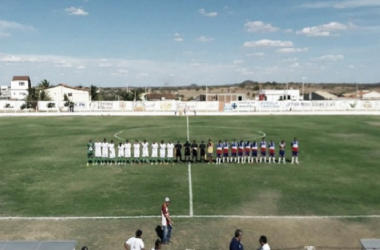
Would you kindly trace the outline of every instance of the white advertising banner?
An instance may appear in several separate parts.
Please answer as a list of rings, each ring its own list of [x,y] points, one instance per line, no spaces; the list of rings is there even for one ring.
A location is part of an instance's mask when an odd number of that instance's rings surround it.
[[[1,100],[0,103],[0,110],[5,111],[12,111],[21,110],[21,106],[25,104],[25,101],[15,101],[5,100]]]
[[[224,103],[224,112],[261,112],[302,111],[332,111],[336,110],[349,111],[375,111],[380,110],[380,101],[352,100],[338,100],[334,101],[234,101],[230,103]],[[167,101],[107,101],[85,102],[74,102],[74,112],[83,112],[87,111],[96,112],[167,112],[181,112],[208,111],[219,112],[219,101],[213,101],[208,102],[192,101],[186,102],[169,100]],[[0,100],[0,112],[14,111],[13,112],[19,111],[64,112],[69,112],[68,102],[42,101],[28,107],[25,101]]]

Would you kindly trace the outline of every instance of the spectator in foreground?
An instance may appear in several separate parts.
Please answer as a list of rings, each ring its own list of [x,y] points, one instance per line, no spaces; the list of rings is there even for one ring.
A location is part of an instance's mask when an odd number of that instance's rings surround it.
[[[170,203],[170,201],[169,197],[166,197],[163,204],[162,203],[161,209],[162,225],[163,231],[162,242],[163,244],[167,244],[171,243],[171,237],[173,221],[171,220],[168,207]]]
[[[142,232],[140,229],[136,231],[135,237],[132,237],[127,240],[124,244],[125,249],[128,250],[143,250],[144,248],[144,244],[141,238],[142,236]]]
[[[230,250],[244,250],[244,248],[241,242],[243,235],[243,231],[239,229],[238,228],[235,232],[235,237],[233,238],[232,239],[230,243]]]
[[[270,247],[268,243],[267,242],[267,237],[263,235],[261,235],[259,240],[260,244],[261,245],[260,250],[270,250]]]
[[[162,243],[158,238],[155,242],[155,247],[151,249],[154,250],[160,250],[162,247]]]

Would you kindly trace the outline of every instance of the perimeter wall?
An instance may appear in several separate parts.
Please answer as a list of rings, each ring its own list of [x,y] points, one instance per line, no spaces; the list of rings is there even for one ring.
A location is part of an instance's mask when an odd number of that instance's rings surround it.
[[[110,101],[82,102],[74,102],[74,112],[171,112],[181,114],[187,112],[243,112],[275,112],[304,111],[304,112],[315,111],[380,111],[380,101],[350,100],[338,100],[336,101],[277,101],[273,102],[269,101],[234,101],[225,103],[217,101],[201,102],[191,101],[187,102],[177,101]],[[33,104],[34,108],[29,107],[25,108],[25,101],[12,101],[0,100],[0,113],[15,112],[69,112],[69,108],[68,103],[63,102],[41,101]]]

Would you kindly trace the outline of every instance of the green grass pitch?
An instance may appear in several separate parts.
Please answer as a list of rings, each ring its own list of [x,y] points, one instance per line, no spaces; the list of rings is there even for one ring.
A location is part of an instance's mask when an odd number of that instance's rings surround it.
[[[203,140],[246,139],[261,138],[261,131],[265,133],[267,140],[273,139],[277,144],[282,139],[287,142],[287,158],[290,159],[290,143],[295,135],[300,143],[300,165],[285,164],[228,164],[216,165],[198,164],[192,165],[193,206],[195,215],[366,215],[377,214],[380,209],[380,142],[380,118],[375,116],[265,116],[211,117],[191,116],[189,120],[190,139]],[[106,138],[118,142],[115,133],[122,138],[145,140],[186,141],[187,131],[185,117],[50,117],[0,118],[0,216],[115,216],[160,215],[159,207],[165,196],[171,196],[171,215],[189,215],[189,189],[187,164],[165,165],[100,165],[86,167],[86,141]]]

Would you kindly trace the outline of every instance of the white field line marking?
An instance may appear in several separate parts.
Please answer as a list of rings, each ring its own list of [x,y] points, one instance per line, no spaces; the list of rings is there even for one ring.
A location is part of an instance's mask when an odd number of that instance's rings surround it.
[[[187,115],[186,119],[187,117],[187,140],[190,141],[190,137],[188,136],[190,136],[189,131],[189,119]]]
[[[223,129],[232,129],[243,130],[252,132],[257,132],[261,134],[251,138],[245,138],[248,139],[257,139],[262,137],[266,137],[266,133],[263,132],[263,131],[237,127],[217,126],[194,126],[192,127],[203,128]],[[118,135],[122,134],[124,131],[129,130],[127,131],[134,130],[142,130],[149,129],[149,127],[140,127],[138,128],[133,128],[129,129],[121,130],[114,134],[114,137],[120,140],[126,140],[126,138],[123,138]],[[183,128],[183,126],[167,126],[163,127],[159,127],[160,129],[175,128]],[[190,140],[189,135],[189,128],[187,125],[187,140]],[[130,138],[129,140],[133,139],[134,138]],[[188,121],[188,116],[187,118],[187,123]]]
[[[367,218],[380,218],[380,215],[346,215],[308,216],[273,216],[237,215],[195,215],[191,216],[187,215],[171,215],[171,217],[176,218],[222,218],[253,219],[286,219],[290,220],[315,219],[344,219]],[[160,216],[154,215],[149,215],[145,216],[99,216],[89,217],[85,216],[79,217],[0,217],[0,221],[19,220],[41,220],[56,221],[79,220],[96,220],[119,219],[139,219],[156,218],[160,218]]]
[[[190,217],[193,217],[194,213],[193,212],[193,199],[192,186],[192,182],[191,167],[191,163],[189,163],[188,166],[188,170],[189,192],[189,205]]]
[[[189,161],[188,166],[188,173],[189,191],[189,209],[190,217],[194,216],[193,215],[193,201],[192,184],[191,168],[191,164]],[[190,141],[189,124],[189,119],[187,115],[187,140]]]

